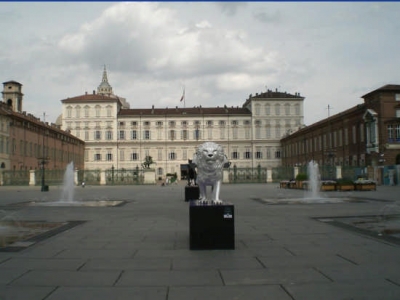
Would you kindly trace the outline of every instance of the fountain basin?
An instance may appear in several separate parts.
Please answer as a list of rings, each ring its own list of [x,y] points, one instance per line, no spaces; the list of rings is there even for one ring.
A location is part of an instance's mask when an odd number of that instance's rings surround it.
[[[27,202],[26,205],[29,206],[41,206],[62,207],[112,207],[121,206],[127,203],[126,201],[122,200],[95,200],[93,201],[53,201],[55,202],[47,201],[35,201]]]

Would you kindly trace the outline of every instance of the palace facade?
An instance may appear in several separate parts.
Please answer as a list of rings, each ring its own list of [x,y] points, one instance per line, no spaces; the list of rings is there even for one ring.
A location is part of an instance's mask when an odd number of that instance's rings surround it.
[[[104,69],[101,83],[95,92],[61,100],[62,104],[62,114],[57,122],[65,130],[85,141],[85,168],[90,170],[125,169],[141,168],[146,156],[151,156],[154,162],[157,176],[164,177],[169,173],[177,173],[179,178],[183,177],[188,160],[192,158],[197,146],[206,141],[212,141],[222,145],[232,166],[254,168],[258,167],[271,168],[281,165],[281,152],[280,140],[286,133],[298,130],[304,123],[303,104],[304,98],[299,93],[291,94],[284,92],[270,90],[250,96],[241,106],[231,107],[224,106],[210,107],[189,107],[157,108],[153,106],[148,108],[131,108],[124,98],[115,95],[109,82],[106,69]]]

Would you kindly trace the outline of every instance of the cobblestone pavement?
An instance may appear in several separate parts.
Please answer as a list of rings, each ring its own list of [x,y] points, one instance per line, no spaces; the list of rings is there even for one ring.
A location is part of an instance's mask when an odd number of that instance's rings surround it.
[[[305,191],[280,189],[277,184],[224,184],[221,188],[221,198],[235,205],[235,250],[189,250],[189,205],[184,200],[184,184],[168,186],[91,186],[75,188],[75,201],[124,200],[127,204],[116,207],[50,206],[25,205],[33,201],[58,201],[62,188],[50,186],[50,192],[41,192],[39,187],[0,187],[0,206],[3,214],[19,220],[56,222],[85,221],[81,224],[35,243],[19,252],[0,252],[0,299],[58,300],[63,299],[135,299],[168,300],[185,299],[285,299],[289,300],[338,299],[400,299],[400,249],[398,244],[316,220],[332,217],[377,215],[383,211],[399,213],[399,187],[378,186],[377,191],[343,192],[325,192],[322,197],[344,197],[361,200],[351,202],[278,205],[268,205],[258,199],[284,199],[305,197]]]

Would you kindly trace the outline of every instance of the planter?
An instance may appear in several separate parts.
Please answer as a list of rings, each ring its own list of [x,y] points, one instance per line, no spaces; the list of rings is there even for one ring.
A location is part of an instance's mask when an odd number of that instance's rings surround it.
[[[355,190],[355,188],[354,184],[347,184],[339,185],[340,184],[336,185],[336,190],[341,191],[351,191]]]
[[[321,191],[335,191],[336,189],[336,185],[334,184],[323,184],[325,185],[321,185]]]
[[[355,184],[355,190],[360,191],[369,191],[373,190],[376,191],[376,184],[374,183],[365,183],[363,184]]]

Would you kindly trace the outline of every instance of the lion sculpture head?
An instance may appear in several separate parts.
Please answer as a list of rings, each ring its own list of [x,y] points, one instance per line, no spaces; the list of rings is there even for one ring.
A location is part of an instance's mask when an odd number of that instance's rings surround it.
[[[227,158],[222,147],[214,142],[206,142],[200,145],[199,145],[193,158],[193,162],[196,166],[197,170],[197,184],[199,185],[200,195],[200,200],[207,200],[207,192],[206,190],[207,186],[212,186],[212,191],[211,200],[215,202],[222,202],[219,198],[220,187],[223,177],[223,170],[224,166],[227,162]]]

